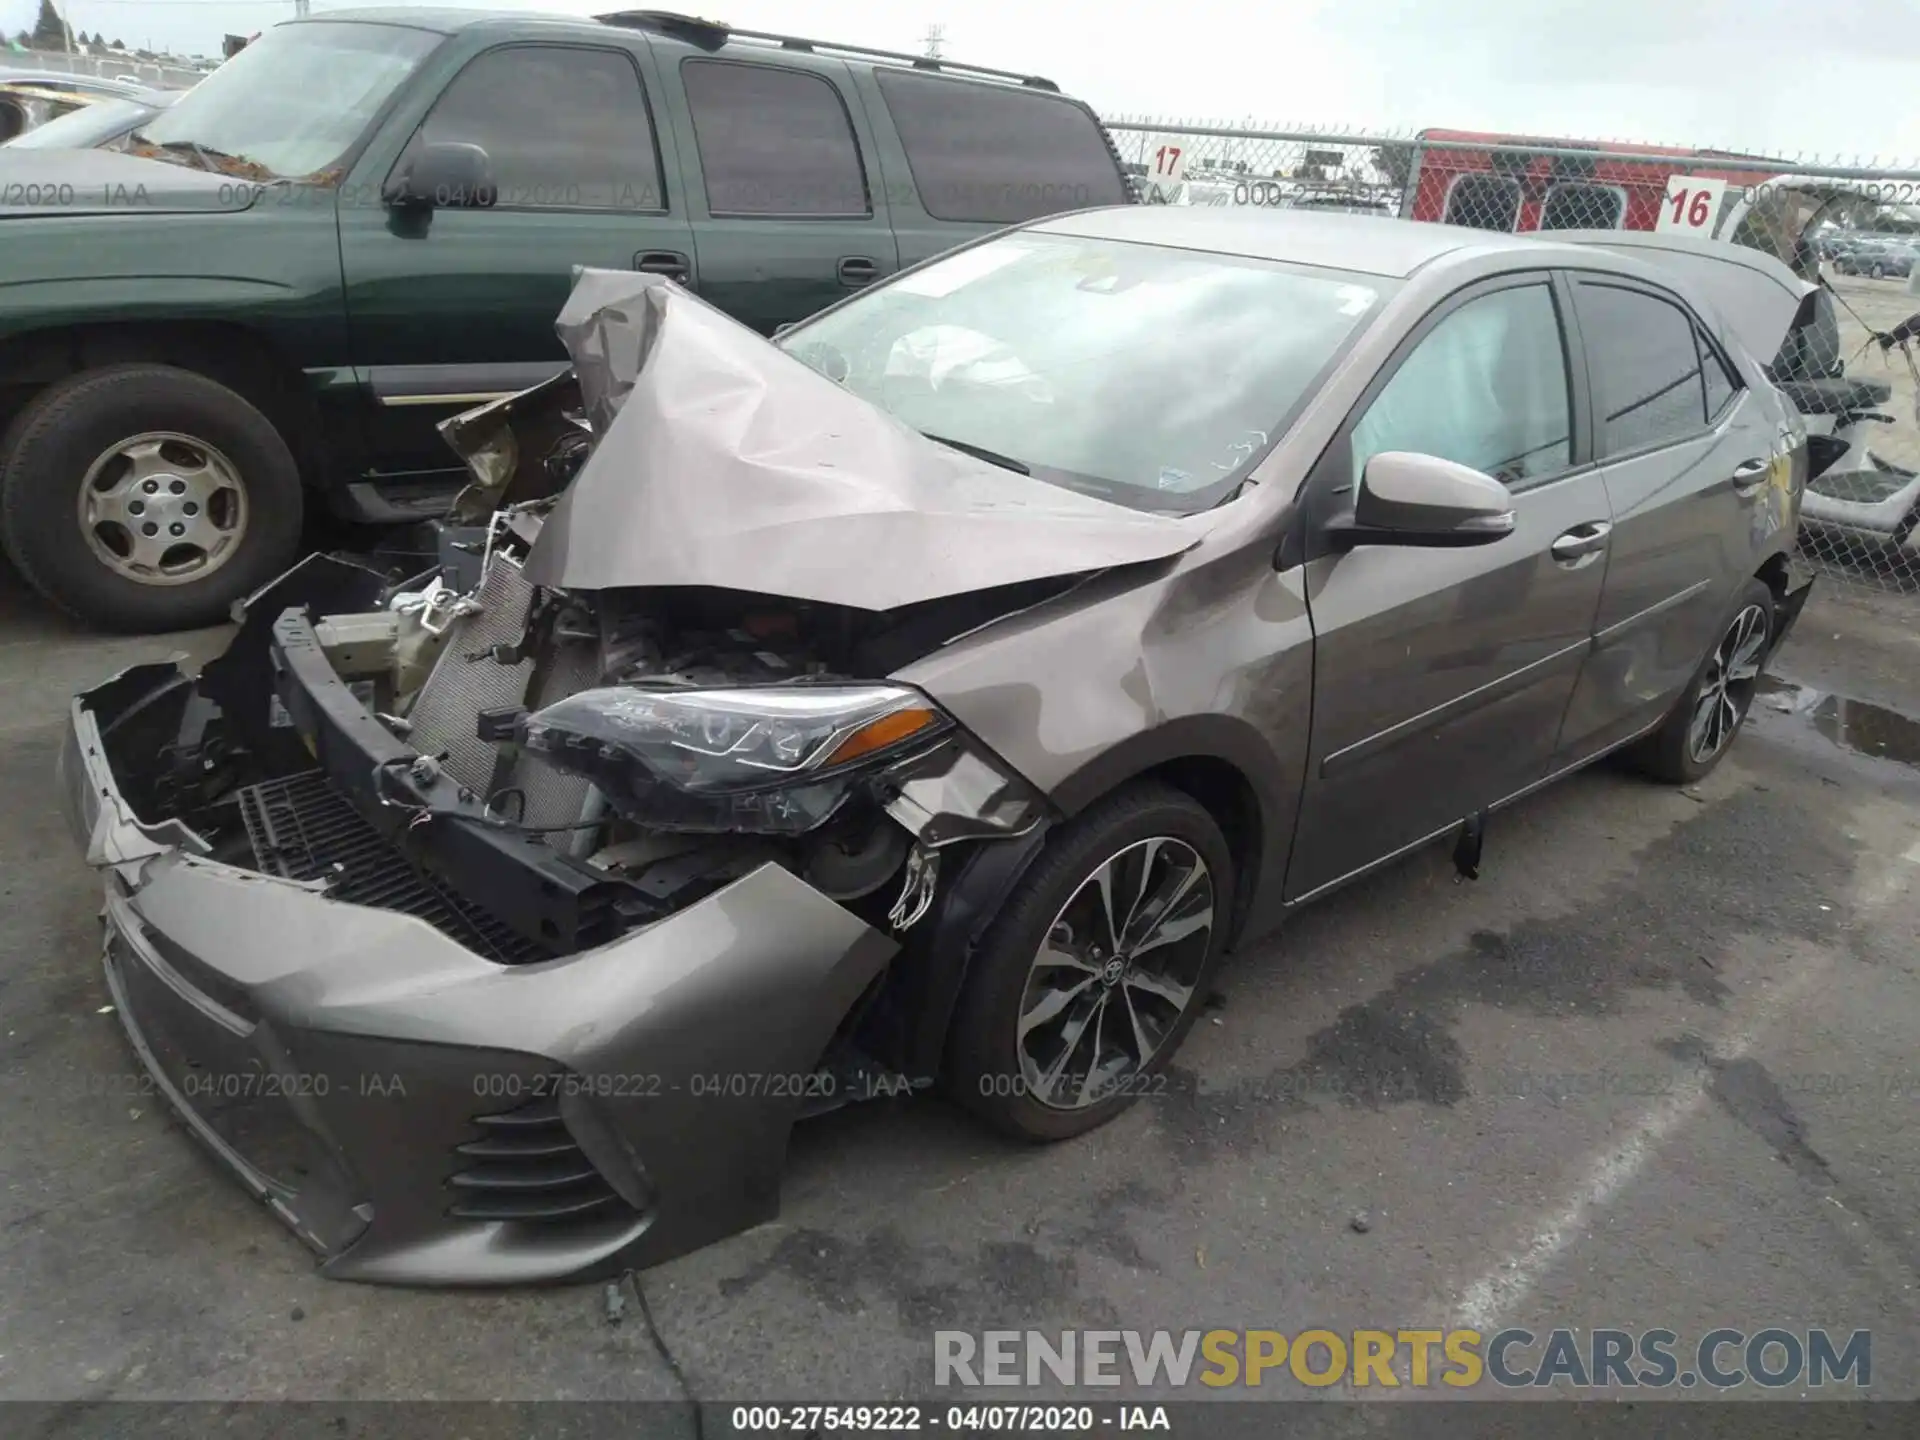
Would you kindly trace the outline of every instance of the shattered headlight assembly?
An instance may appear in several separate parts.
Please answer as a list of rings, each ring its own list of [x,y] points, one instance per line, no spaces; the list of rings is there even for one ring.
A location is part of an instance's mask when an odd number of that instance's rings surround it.
[[[613,807],[639,823],[671,830],[799,835],[830,819],[857,783],[877,770],[935,745],[954,728],[951,720],[921,693],[898,685],[789,685],[702,690],[615,686],[585,690],[522,718],[517,726],[523,747],[556,767],[592,780]]]

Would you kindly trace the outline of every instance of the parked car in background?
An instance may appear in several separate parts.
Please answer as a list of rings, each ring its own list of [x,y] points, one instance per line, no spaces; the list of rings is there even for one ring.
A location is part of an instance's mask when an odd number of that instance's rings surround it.
[[[0,198],[66,184],[73,204],[12,207],[0,304],[0,397],[11,425],[0,444],[0,542],[32,585],[59,605],[103,626],[153,631],[209,622],[294,559],[309,496],[356,520],[395,521],[435,514],[464,477],[436,426],[465,407],[565,368],[552,322],[579,264],[666,275],[766,334],[899,269],[1008,223],[1132,196],[1109,138],[1091,110],[1042,78],[727,28],[649,11],[594,19],[425,9],[329,13],[269,29],[115,151],[53,155],[0,149]]]
[[[1838,273],[1849,275],[1864,275],[1870,278],[1905,277],[1912,271],[1916,254],[1915,244],[1908,241],[1890,238],[1863,239],[1834,258],[1833,265]]]
[[[141,98],[150,88],[137,82],[131,84],[115,79],[56,71],[0,70],[0,144],[31,131],[59,117],[109,98]]]
[[[1623,747],[1657,780],[1697,782],[1727,754],[1811,580],[1792,558],[1807,444],[1764,370],[1807,287],[1717,260],[1730,246],[1655,253],[1277,209],[1124,206],[1040,219],[906,271],[766,342],[659,275],[586,270],[559,317],[574,371],[455,419],[449,434],[474,467],[459,513],[490,536],[474,590],[455,567],[396,594],[375,573],[317,556],[254,599],[231,649],[199,674],[147,664],[76,698],[60,771],[74,832],[106,879],[106,976],[116,1012],[161,1097],[342,1278],[422,1285],[564,1279],[654,1264],[774,1216],[789,1133],[804,1114],[934,1081],[1003,1133],[1048,1142],[1094,1130],[1158,1087],[1232,947],[1263,937],[1300,906],[1443,836],[1471,872],[1490,811]],[[275,1074],[273,1091],[221,1085],[224,1074]]]
[[[5,142],[3,149],[90,149],[122,140],[175,102],[184,91],[147,90],[141,97],[106,97],[66,112]]]

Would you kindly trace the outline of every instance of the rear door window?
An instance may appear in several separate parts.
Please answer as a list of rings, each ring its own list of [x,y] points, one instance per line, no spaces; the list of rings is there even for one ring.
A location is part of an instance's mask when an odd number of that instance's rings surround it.
[[[1127,203],[1129,197],[1119,166],[1096,119],[1082,107],[1062,97],[1028,89],[885,69],[874,72],[882,95],[906,154],[914,183],[927,214],[938,220],[1006,224],[1077,208]]]
[[[1605,454],[1614,455],[1677,442],[1702,432],[1709,418],[1694,320],[1676,304],[1639,289],[1584,281],[1577,285],[1579,320],[1596,398],[1599,435]]]
[[[864,168],[845,102],[836,87],[820,75],[770,65],[691,60],[682,63],[681,75],[692,117],[710,214],[717,216],[869,216],[871,205]]]

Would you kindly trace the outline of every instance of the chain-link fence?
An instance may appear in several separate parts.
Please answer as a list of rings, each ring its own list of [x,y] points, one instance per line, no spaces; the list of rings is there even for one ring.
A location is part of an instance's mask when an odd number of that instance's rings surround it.
[[[204,77],[205,71],[180,64],[140,59],[125,52],[87,54],[27,49],[0,54],[0,70],[35,72],[53,72],[128,80],[158,89],[182,89],[190,87]]]
[[[1328,209],[1513,232],[1589,229],[1661,231],[1722,240],[1771,252],[1806,278],[1825,282],[1809,323],[1771,361],[1771,372],[1826,453],[1845,442],[1837,460],[1811,484],[1803,510],[1801,551],[1833,579],[1920,596],[1920,376],[1912,343],[1880,344],[1920,308],[1920,171],[1875,164],[1810,162],[1708,150],[1544,140],[1436,130],[1405,136],[1225,127],[1119,117],[1107,121],[1120,154],[1148,203]]]

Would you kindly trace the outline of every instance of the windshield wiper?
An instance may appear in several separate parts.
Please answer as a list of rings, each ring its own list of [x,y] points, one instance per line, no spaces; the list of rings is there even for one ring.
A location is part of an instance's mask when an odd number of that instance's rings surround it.
[[[991,464],[1022,475],[1031,475],[1031,467],[1024,462],[973,443],[923,431],[925,437],[939,444],[955,449]]]

